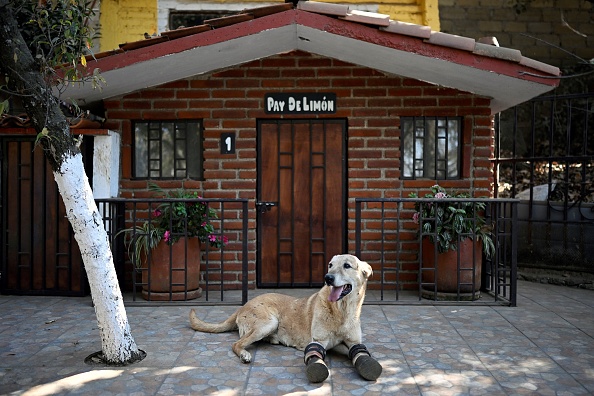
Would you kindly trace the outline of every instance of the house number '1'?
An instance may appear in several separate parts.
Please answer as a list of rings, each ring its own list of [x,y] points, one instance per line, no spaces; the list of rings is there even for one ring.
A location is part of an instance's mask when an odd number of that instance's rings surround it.
[[[233,133],[222,133],[221,136],[220,146],[221,150],[221,154],[234,154],[235,152],[235,134]]]

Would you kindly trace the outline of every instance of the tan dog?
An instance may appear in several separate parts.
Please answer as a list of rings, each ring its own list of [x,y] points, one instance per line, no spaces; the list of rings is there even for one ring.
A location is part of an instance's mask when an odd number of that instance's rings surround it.
[[[211,333],[239,330],[240,339],[231,347],[243,363],[251,363],[252,356],[245,348],[261,339],[274,344],[281,344],[305,351],[305,358],[307,377],[312,382],[320,382],[325,380],[329,373],[324,361],[326,350],[339,346],[348,347],[348,354],[360,375],[367,380],[376,380],[381,373],[382,367],[370,354],[362,343],[360,316],[368,279],[372,272],[371,266],[352,255],[338,255],[333,257],[328,266],[328,272],[325,276],[325,286],[312,296],[300,299],[277,293],[270,293],[259,296],[250,301],[240,308],[225,321],[217,324],[209,324],[197,318],[194,308],[190,313],[190,324],[194,330]]]

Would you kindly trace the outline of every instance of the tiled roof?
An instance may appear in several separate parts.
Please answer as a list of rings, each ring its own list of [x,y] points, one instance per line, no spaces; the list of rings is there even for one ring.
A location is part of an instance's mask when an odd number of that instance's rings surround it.
[[[310,1],[300,1],[297,5],[297,9],[310,12],[338,17],[339,19],[378,27],[382,31],[425,39],[431,44],[463,50],[490,57],[515,61],[552,76],[560,76],[559,68],[522,56],[520,51],[507,48],[483,44],[471,38],[441,32],[431,31],[430,27],[426,26],[390,20],[390,15],[353,10],[350,9],[348,5]],[[267,6],[251,9],[247,9],[235,15],[208,20],[202,25],[163,32],[159,36],[149,39],[144,39],[134,42],[121,44],[119,48],[123,51],[140,48],[223,27],[289,10],[293,8],[292,2],[277,5]],[[107,51],[108,55],[122,51]],[[100,53],[95,58],[101,58],[104,53]],[[93,57],[89,55],[86,59],[90,61]]]
[[[199,66],[176,73],[169,69],[170,77],[177,79],[207,72],[220,68],[251,60],[248,55],[238,56],[223,43],[239,40],[259,48],[260,56],[272,55],[277,47],[279,52],[298,49],[430,82],[436,84],[465,90],[494,98],[493,112],[495,112],[550,90],[558,84],[559,68],[522,56],[520,51],[484,43],[496,43],[496,39],[490,38],[480,40],[434,31],[425,26],[390,20],[389,15],[352,10],[346,5],[301,0],[294,8],[292,3],[287,3],[244,10],[240,14],[205,21],[204,25],[163,32],[157,37],[121,44],[119,49],[100,53],[87,57],[89,68],[99,67],[104,75],[123,73],[122,69],[138,64],[168,57],[170,61],[177,56],[187,62],[187,52],[213,50],[209,55],[223,57],[203,67]],[[519,95],[516,100],[505,98],[505,91],[497,92],[500,84],[520,84],[517,89]],[[84,90],[92,101],[123,93],[116,90],[108,91],[101,96]],[[378,52],[374,59],[368,60],[356,52],[362,50]],[[302,29],[291,37],[285,28],[293,23]],[[282,37],[268,35],[273,30],[284,34],[288,44],[280,44]],[[132,83],[127,89],[141,89],[149,83],[148,78],[135,87]],[[157,76],[153,80],[156,85],[167,81],[165,77]],[[269,53],[262,46],[261,40],[270,40]],[[483,72],[498,74],[502,78],[489,81],[489,75]],[[456,72],[443,62],[463,68]],[[474,80],[483,78],[487,76],[484,87]],[[246,40],[251,35],[261,35],[258,39]],[[204,62],[204,52],[201,52],[200,62]],[[248,51],[236,48],[235,52]],[[335,46],[341,46],[341,51],[336,50]],[[527,87],[529,92],[522,95]],[[135,78],[133,73],[127,78]],[[465,76],[456,76],[459,72]]]

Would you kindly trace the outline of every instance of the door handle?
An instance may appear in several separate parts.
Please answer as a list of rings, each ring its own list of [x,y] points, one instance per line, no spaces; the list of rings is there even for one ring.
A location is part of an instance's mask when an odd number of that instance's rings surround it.
[[[272,207],[277,205],[277,203],[275,202],[268,202],[262,201],[264,202],[256,202],[255,204],[258,209],[260,213],[266,213],[266,212],[271,210]]]

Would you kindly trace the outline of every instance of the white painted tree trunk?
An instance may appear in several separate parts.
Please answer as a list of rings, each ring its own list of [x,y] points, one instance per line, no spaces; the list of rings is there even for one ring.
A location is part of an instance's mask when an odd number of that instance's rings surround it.
[[[67,216],[73,228],[75,237],[79,247],[90,285],[92,298],[95,308],[102,345],[103,360],[109,363],[122,364],[132,362],[138,359],[140,355],[138,348],[132,336],[116,274],[113,258],[107,235],[83,166],[81,153],[71,156],[66,155],[60,169],[53,173],[66,209]]]

